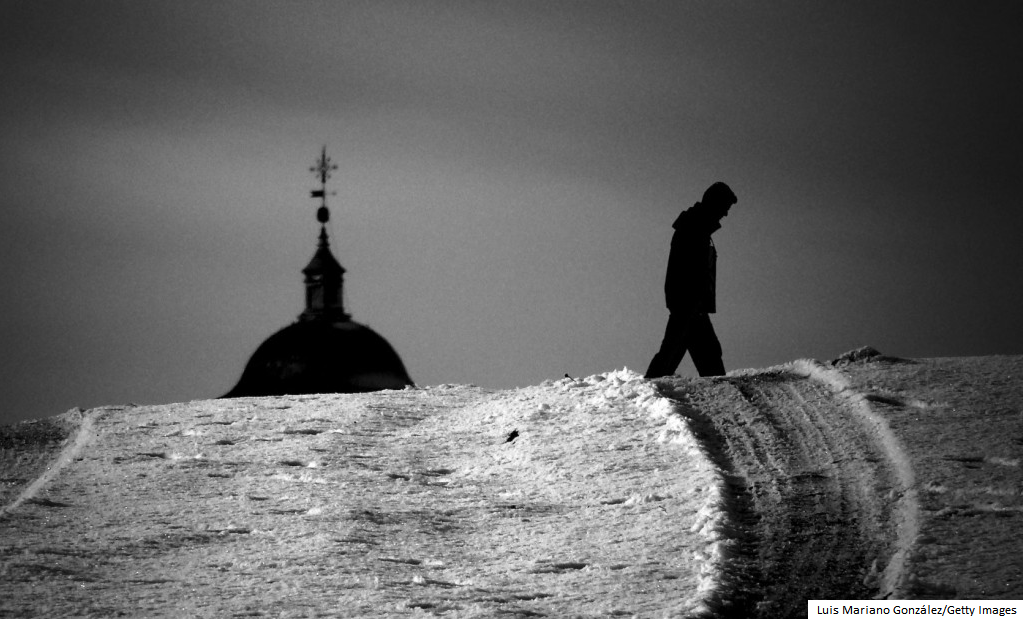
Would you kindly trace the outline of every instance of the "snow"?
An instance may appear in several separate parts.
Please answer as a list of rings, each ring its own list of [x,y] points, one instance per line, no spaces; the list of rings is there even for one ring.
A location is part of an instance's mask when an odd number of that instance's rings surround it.
[[[0,431],[0,464],[5,465],[0,507],[0,614],[31,616],[231,616],[699,616],[735,604],[757,616],[786,616],[813,592],[853,582],[862,592],[899,598],[1016,599],[1023,593],[1016,535],[1023,512],[1022,432],[1023,357],[902,361],[862,348],[827,364],[808,359],[713,379],[672,379],[653,383],[626,369],[497,392],[463,384],[363,394],[250,398],[74,411],[34,430],[39,440],[18,448]],[[64,425],[72,429],[61,445],[49,435]]]
[[[918,504],[916,533],[905,550],[904,583],[899,596],[912,599],[1020,599],[1023,595],[1023,564],[1019,557],[1018,533],[1023,515],[1023,476],[1018,466],[1023,447],[1023,356],[993,356],[911,360],[890,358],[868,363],[838,364],[852,391],[862,396],[863,406],[885,422],[885,427],[897,438],[912,474],[912,500]]]
[[[99,599],[128,614],[230,614],[257,600],[267,613],[304,616],[313,608],[353,608],[359,615],[388,616],[422,612],[486,618],[498,613],[586,614],[631,616],[696,615],[707,612],[720,594],[731,543],[725,536],[722,474],[709,459],[675,404],[634,371],[623,370],[496,393],[461,384],[366,394],[241,399],[91,411],[45,483],[32,485],[8,512],[45,518],[0,520],[0,553],[8,576],[0,611],[73,614]],[[38,572],[56,569],[66,575],[43,602],[29,594]],[[163,583],[158,589],[132,585],[140,580]],[[53,539],[67,545],[52,561]],[[267,578],[287,586],[265,588]]]
[[[490,534],[515,542],[502,545],[504,554],[531,553],[534,561],[554,565],[573,563],[595,571],[620,569],[657,545],[666,557],[646,563],[643,579],[661,570],[669,571],[678,596],[671,605],[679,611],[700,612],[707,598],[719,590],[728,541],[723,535],[722,479],[672,401],[661,396],[653,385],[634,372],[624,369],[580,379],[568,378],[508,392],[482,404],[428,420],[419,429],[427,435],[440,437],[462,455],[451,463],[452,474],[434,483],[475,486],[504,502],[532,501],[562,506],[568,513],[545,529],[505,520],[495,524]],[[614,579],[628,580],[628,571]]]
[[[870,403],[872,394],[855,389],[850,378],[833,367],[826,366],[817,360],[802,359],[792,362],[790,366],[794,372],[807,376],[831,389],[838,397],[847,401],[875,437],[876,442],[882,447],[888,460],[892,465],[898,481],[897,491],[899,496],[894,512],[897,528],[897,538],[893,555],[885,569],[879,582],[880,590],[888,592],[898,590],[907,572],[907,564],[915,541],[920,533],[920,510],[914,470],[905,447],[893,431],[885,418],[875,412]],[[852,351],[841,358],[855,359],[864,356]],[[877,352],[866,348],[866,352]]]

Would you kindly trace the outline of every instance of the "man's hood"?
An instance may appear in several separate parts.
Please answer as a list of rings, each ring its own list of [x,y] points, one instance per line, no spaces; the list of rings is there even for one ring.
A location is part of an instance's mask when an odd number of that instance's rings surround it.
[[[691,207],[680,214],[673,224],[673,229],[706,234],[709,235],[721,227],[720,220],[711,210],[709,207],[698,201]]]

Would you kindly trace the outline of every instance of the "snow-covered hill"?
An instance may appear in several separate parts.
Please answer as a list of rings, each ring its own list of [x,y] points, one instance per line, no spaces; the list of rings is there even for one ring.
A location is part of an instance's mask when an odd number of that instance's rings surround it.
[[[687,430],[673,403],[633,372],[619,372],[498,393],[457,385],[363,395],[333,395],[207,401],[153,407],[96,409],[82,413],[81,424],[41,483],[30,484],[2,510],[5,610],[49,614],[126,612],[133,615],[231,614],[245,612],[300,616],[320,614],[386,616],[419,610],[489,616],[496,614],[647,614],[668,607],[682,612],[699,611],[718,587],[723,540],[719,531],[722,479]]]
[[[1020,468],[1023,357],[907,361],[861,350],[827,364],[805,361],[713,379],[667,379],[650,382],[627,370],[500,392],[455,385],[366,394],[199,401],[161,406],[100,408],[0,429],[0,614],[102,616],[640,616],[800,616],[808,596],[1022,598],[1021,562],[1010,546],[1023,509]]]

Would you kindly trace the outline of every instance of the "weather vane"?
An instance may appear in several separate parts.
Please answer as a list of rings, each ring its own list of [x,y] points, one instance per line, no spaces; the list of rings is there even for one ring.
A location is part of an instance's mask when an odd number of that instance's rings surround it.
[[[317,219],[321,224],[325,224],[329,219],[329,211],[326,205],[326,182],[330,177],[332,172],[337,170],[338,166],[326,155],[326,147],[324,146],[322,150],[321,155],[314,166],[310,168],[310,172],[312,172],[319,178],[321,185],[320,189],[311,191],[311,198],[321,198],[321,205],[317,211]],[[336,195],[332,191],[330,195]]]

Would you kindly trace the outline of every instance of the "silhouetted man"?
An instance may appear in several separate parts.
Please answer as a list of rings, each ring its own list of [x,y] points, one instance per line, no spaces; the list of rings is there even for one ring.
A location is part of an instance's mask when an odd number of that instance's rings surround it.
[[[710,235],[721,227],[720,221],[738,199],[725,183],[717,182],[707,189],[701,201],[681,213],[673,225],[675,231],[672,239],[665,282],[666,302],[670,315],[660,349],[653,358],[646,373],[647,379],[672,375],[688,350],[700,376],[716,376],[725,374],[721,348],[708,315],[715,312],[716,252]]]

